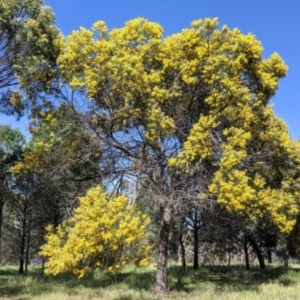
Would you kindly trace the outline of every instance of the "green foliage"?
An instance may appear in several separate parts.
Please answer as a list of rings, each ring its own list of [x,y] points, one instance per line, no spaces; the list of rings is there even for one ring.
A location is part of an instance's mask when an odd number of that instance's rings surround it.
[[[18,175],[35,172],[40,174],[50,172],[63,176],[63,174],[58,174],[57,169],[60,169],[60,173],[64,173],[65,175],[78,180],[85,176],[83,175],[88,169],[88,177],[91,178],[93,172],[95,176],[99,176],[98,172],[99,168],[98,164],[101,158],[101,151],[99,143],[96,136],[87,131],[83,124],[76,120],[76,117],[68,107],[62,105],[56,109],[48,109],[47,112],[39,112],[37,118],[31,120],[31,125],[30,130],[32,137],[26,147],[23,159],[12,167],[13,174]]]
[[[16,195],[20,190],[20,186],[17,185],[17,182],[10,169],[12,166],[20,160],[25,146],[25,139],[21,132],[17,130],[13,130],[10,126],[0,125],[0,259],[1,261],[9,256],[8,251],[4,250],[7,245],[7,241],[11,235],[11,232],[7,228],[8,223],[12,223],[17,220],[11,218],[16,216],[10,213],[10,208],[12,204],[17,197]]]
[[[4,173],[9,171],[10,166],[14,163],[20,159],[23,149],[24,149],[25,139],[21,132],[17,130],[13,130],[10,126],[4,125],[0,125],[0,178],[5,175]]]
[[[25,143],[25,139],[21,132],[17,130],[13,130],[10,126],[4,125],[0,125],[0,204],[1,210],[0,215],[0,228],[2,225],[2,217],[4,205],[8,198],[13,195],[14,181],[14,177],[10,169],[14,164],[21,160],[21,156],[24,150]],[[1,232],[0,234],[0,240],[1,238]]]
[[[30,103],[23,102],[23,96],[28,97],[35,101],[38,94],[42,92],[49,92],[52,85],[52,81],[57,75],[56,60],[62,44],[62,36],[59,31],[54,25],[54,16],[50,8],[43,5],[43,0],[0,0],[0,43],[1,47],[0,54],[1,65],[0,69],[1,81],[0,88],[3,92],[0,104],[1,111],[10,114],[16,112],[21,114],[23,109]],[[11,90],[11,86],[18,85],[25,92],[24,96],[19,90]]]

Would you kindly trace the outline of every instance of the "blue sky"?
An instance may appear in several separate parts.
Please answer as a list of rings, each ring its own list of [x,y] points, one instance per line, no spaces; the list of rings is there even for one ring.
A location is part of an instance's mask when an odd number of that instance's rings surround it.
[[[278,52],[289,67],[287,77],[282,80],[278,92],[272,100],[276,114],[281,118],[286,121],[289,126],[292,137],[300,140],[300,29],[300,1],[296,0],[204,0],[111,0],[104,1],[97,0],[44,0],[46,5],[51,6],[56,16],[57,25],[66,36],[81,26],[89,28],[96,20],[104,20],[110,29],[123,26],[126,21],[138,17],[143,17],[162,25],[165,31],[165,36],[178,32],[189,26],[193,20],[211,17],[218,17],[221,26],[225,24],[232,28],[238,27],[244,34],[251,32],[261,41],[264,48],[264,57],[268,57],[272,52]],[[17,123],[13,120],[0,116],[0,123],[9,123],[13,126],[23,129],[25,121]]]

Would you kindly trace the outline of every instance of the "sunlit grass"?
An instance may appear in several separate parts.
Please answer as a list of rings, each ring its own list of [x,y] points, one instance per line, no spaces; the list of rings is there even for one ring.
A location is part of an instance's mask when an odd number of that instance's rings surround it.
[[[288,270],[281,267],[270,267],[265,270],[254,268],[247,272],[243,266],[226,267],[222,266],[207,266],[195,271],[190,267],[184,273],[179,265],[170,265],[169,270],[169,281],[171,290],[170,294],[160,298],[152,294],[155,276],[155,266],[144,269],[128,266],[118,275],[114,277],[109,277],[98,270],[88,273],[84,279],[79,280],[70,274],[55,276],[43,276],[40,266],[31,266],[27,276],[19,276],[16,267],[12,266],[0,267],[0,299],[13,299],[24,300],[33,299],[66,300],[105,299],[109,300],[162,299],[199,299],[203,300],[214,299],[260,300],[265,299],[300,299],[300,267],[295,265]]]

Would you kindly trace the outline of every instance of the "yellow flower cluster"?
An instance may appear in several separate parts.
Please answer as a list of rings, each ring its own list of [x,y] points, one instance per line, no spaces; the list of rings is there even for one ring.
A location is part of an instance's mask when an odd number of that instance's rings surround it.
[[[265,147],[264,151],[268,151],[274,165],[268,166],[264,160],[268,157],[266,154],[256,161],[255,165],[251,168],[247,167],[244,162],[249,154],[249,150],[254,144],[250,144],[251,136],[250,132],[232,128],[224,130],[223,134],[228,138],[222,147],[222,155],[220,161],[219,169],[215,174],[212,182],[209,187],[209,191],[216,197],[219,204],[223,205],[231,212],[241,214],[249,220],[255,221],[258,218],[262,219],[267,217],[281,232],[286,233],[291,231],[296,221],[296,217],[299,210],[299,188],[296,187],[299,183],[299,179],[296,175],[299,171],[299,153],[297,150],[299,146],[297,142],[293,142],[289,137],[286,125],[272,114],[268,112],[267,125],[264,126],[264,131],[251,133],[256,136],[254,147],[258,147],[259,142],[263,142]],[[274,171],[276,167],[276,160],[286,161],[286,168],[283,172],[283,179],[280,186],[271,188],[267,181],[272,181],[277,174]]]
[[[133,263],[143,266],[147,266],[150,262],[149,255],[153,247],[148,242],[146,229],[150,222],[149,217],[133,208],[128,206],[128,199],[124,196],[120,196],[112,200],[108,196],[106,192],[98,186],[89,190],[85,196],[79,199],[80,205],[75,211],[73,217],[65,221],[55,230],[51,227],[47,227],[46,244],[42,246],[40,254],[48,259],[45,272],[49,274],[55,275],[62,272],[71,271],[80,278],[83,276],[90,267],[95,267],[100,268],[109,273],[116,273],[124,264]]]
[[[232,127],[229,129],[224,129],[223,134],[227,137],[227,141],[222,147],[222,157],[220,161],[220,166],[226,170],[230,170],[237,166],[246,158],[247,154],[246,148],[247,144],[251,137],[251,133],[237,128]]]
[[[39,112],[40,122],[39,124],[30,128],[33,138],[27,146],[24,153],[21,161],[16,162],[14,166],[11,167],[11,171],[18,176],[40,171],[50,160],[49,153],[54,146],[60,139],[54,133],[57,122],[57,120],[53,114],[49,112],[47,113]],[[31,120],[33,124],[35,120]]]
[[[16,91],[12,91],[12,95],[10,101],[13,106],[17,108],[20,108],[22,105],[21,97],[20,93]]]

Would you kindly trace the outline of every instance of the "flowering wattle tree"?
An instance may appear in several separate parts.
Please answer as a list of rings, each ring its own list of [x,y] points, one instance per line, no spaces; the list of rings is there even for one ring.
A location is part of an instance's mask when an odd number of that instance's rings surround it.
[[[219,29],[217,19],[194,20],[191,27],[164,39],[162,26],[140,18],[128,22],[124,27],[109,31],[103,21],[96,22],[91,30],[83,28],[72,33],[65,41],[58,61],[63,83],[73,92],[61,98],[75,113],[76,117],[101,145],[102,161],[111,162],[111,175],[121,177],[126,174],[140,181],[160,216],[160,226],[157,245],[157,270],[155,292],[164,293],[168,291],[167,274],[168,240],[173,214],[183,202],[188,206],[190,198],[196,196],[197,200],[210,198],[215,200],[229,211],[242,216],[249,222],[265,222],[274,225],[280,232],[287,233],[292,230],[298,210],[299,189],[297,184],[299,159],[294,143],[289,137],[286,125],[275,116],[269,103],[279,84],[279,79],[286,75],[287,67],[277,53],[264,60],[262,54],[264,50],[253,34],[243,34],[237,29],[230,30],[227,26]],[[63,234],[62,228],[58,230],[57,244]],[[70,262],[70,266],[80,274],[83,269],[78,269]]]
[[[46,243],[42,246],[40,254],[48,259],[45,271],[46,274],[57,274],[63,272],[71,271],[80,278],[84,276],[87,270],[94,267],[100,268],[110,273],[115,273],[125,264],[130,263],[134,263],[141,266],[147,266],[150,261],[149,256],[152,249],[148,242],[146,229],[150,221],[148,216],[140,212],[134,207],[128,207],[128,199],[124,196],[120,196],[114,199],[109,199],[108,195],[99,186],[89,190],[85,196],[79,199],[79,207],[76,209],[73,217],[65,221],[55,229],[49,225],[46,237]]]

